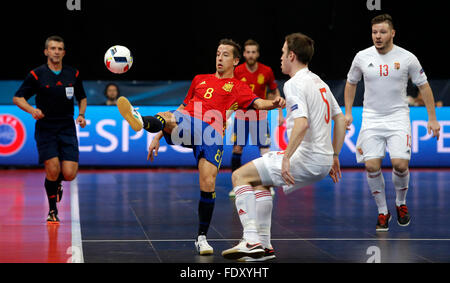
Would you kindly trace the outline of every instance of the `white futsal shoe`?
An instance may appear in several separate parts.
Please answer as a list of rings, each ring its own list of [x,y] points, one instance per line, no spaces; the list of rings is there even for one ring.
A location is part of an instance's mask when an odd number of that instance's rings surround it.
[[[222,252],[222,256],[227,259],[233,260],[237,260],[244,257],[259,258],[263,257],[265,255],[265,251],[261,243],[256,243],[252,244],[248,242],[248,241],[244,239],[239,242],[239,244],[232,248],[226,250]]]
[[[199,235],[196,241],[195,240],[195,245],[196,249],[200,255],[208,255],[213,254],[213,249],[208,243],[205,235]]]
[[[140,114],[137,110],[139,108],[134,108],[131,104],[128,99],[122,96],[117,100],[117,106],[119,110],[120,113],[123,117],[129,124],[133,130],[137,132],[143,129],[143,120]]]
[[[242,258],[238,259],[238,261],[243,262],[261,262],[271,260],[276,258],[275,253],[275,251],[271,245],[269,248],[265,248],[264,250],[265,252],[264,256],[263,256],[259,258],[252,258],[247,256]]]

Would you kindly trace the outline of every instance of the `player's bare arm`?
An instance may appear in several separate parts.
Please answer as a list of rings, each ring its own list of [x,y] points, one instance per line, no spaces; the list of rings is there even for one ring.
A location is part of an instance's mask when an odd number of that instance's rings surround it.
[[[21,97],[14,97],[13,99],[13,103],[19,107],[19,108],[28,113],[31,114],[34,119],[37,120],[44,118],[45,116],[40,109],[36,108],[35,108],[28,103],[25,98]]]
[[[294,119],[294,124],[289,141],[288,145],[284,153],[282,164],[281,174],[284,181],[289,185],[293,185],[295,182],[294,178],[290,172],[290,159],[301,143],[309,127],[307,119],[303,117]]]
[[[163,132],[161,131],[154,136],[154,137],[149,147],[148,152],[147,160],[151,159],[150,160],[152,163],[154,159],[158,154],[158,152],[160,145],[160,140],[163,136]]]
[[[330,172],[330,176],[335,184],[338,182],[340,178],[342,178],[340,167],[339,156],[341,150],[344,143],[346,132],[347,124],[344,116],[341,112],[340,114],[336,115],[332,118],[334,122],[333,139],[333,148],[334,152],[333,159],[333,164]]]
[[[274,91],[268,92],[267,96],[269,100],[270,99],[274,99],[281,96],[280,92],[278,88],[277,87]],[[279,126],[283,125],[285,120],[284,119],[283,112],[283,108],[279,108],[278,111],[278,118]]]
[[[278,97],[273,100],[258,99],[254,101],[252,105],[254,109],[259,110],[271,110],[277,108],[284,108],[286,104],[285,100],[283,98],[279,97]]]
[[[440,131],[440,125],[438,121],[437,121],[435,109],[435,103],[431,87],[430,87],[429,83],[426,83],[418,87],[423,98],[425,105],[427,109],[428,117],[428,126],[427,124],[428,134],[429,134],[433,133],[433,137],[436,137],[439,141]]]
[[[347,81],[346,84],[344,93],[345,105],[345,121],[347,130],[349,130],[353,120],[352,112],[352,108],[356,92],[357,85],[356,84],[352,84]]]

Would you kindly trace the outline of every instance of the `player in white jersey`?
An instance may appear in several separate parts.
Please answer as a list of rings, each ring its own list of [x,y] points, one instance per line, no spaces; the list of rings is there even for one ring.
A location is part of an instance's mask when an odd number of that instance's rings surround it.
[[[373,46],[359,52],[355,57],[348,75],[345,91],[345,119],[348,130],[352,122],[352,107],[358,82],[363,76],[365,89],[362,123],[356,146],[357,150],[356,155],[358,163],[365,163],[367,174],[368,185],[375,199],[378,209],[378,219],[375,231],[388,231],[388,224],[392,216],[387,207],[385,193],[385,184],[381,169],[382,160],[385,156],[386,148],[388,148],[393,168],[392,179],[396,193],[396,202],[397,218],[399,226],[407,226],[410,222],[410,216],[406,203],[406,197],[409,181],[409,161],[411,157],[411,131],[406,90],[409,77],[417,85],[423,96],[428,112],[428,133],[433,132],[433,137],[439,138],[440,126],[436,118],[434,98],[426,76],[417,58],[410,52],[393,44],[395,33],[391,16],[385,14],[372,18],[372,34]]]
[[[291,76],[290,80],[285,83],[284,90],[287,106],[287,125],[289,140],[288,146],[284,152],[270,152],[233,172],[232,179],[236,197],[236,208],[243,226],[243,239],[238,245],[230,249],[223,251],[222,255],[229,259],[239,259],[247,261],[260,261],[270,259],[275,257],[273,248],[270,242],[270,235],[272,204],[270,192],[266,190],[254,190],[254,187],[261,185],[282,187],[285,193],[289,193],[320,180],[329,174],[336,183],[341,176],[338,156],[342,147],[345,136],[345,121],[344,116],[328,86],[316,75],[307,68],[314,52],[314,42],[308,37],[300,33],[295,33],[287,36],[282,51],[281,64],[282,72]],[[332,118],[334,122],[334,137],[332,142],[331,132]]]

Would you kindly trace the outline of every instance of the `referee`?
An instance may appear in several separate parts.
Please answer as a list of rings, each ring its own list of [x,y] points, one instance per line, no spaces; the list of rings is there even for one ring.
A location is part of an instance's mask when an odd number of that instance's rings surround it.
[[[77,176],[79,155],[77,135],[73,117],[74,113],[74,97],[78,100],[79,114],[76,121],[83,129],[86,125],[85,114],[87,103],[85,92],[77,69],[62,64],[62,60],[65,55],[65,49],[64,40],[58,36],[50,36],[45,42],[44,53],[48,62],[32,70],[26,77],[23,83],[14,96],[13,101],[19,108],[31,114],[33,118],[37,120],[35,127],[35,138],[39,155],[39,163],[44,164],[46,174],[45,187],[49,203],[49,212],[46,223],[53,224],[59,223],[57,205],[62,196],[62,181],[71,181]],[[26,100],[36,94],[36,108],[32,107]]]

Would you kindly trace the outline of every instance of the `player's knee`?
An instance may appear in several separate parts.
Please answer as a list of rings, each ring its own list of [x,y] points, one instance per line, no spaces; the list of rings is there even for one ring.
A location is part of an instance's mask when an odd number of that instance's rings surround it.
[[[63,173],[65,182],[66,181],[72,181],[76,178],[77,172],[74,170],[70,171],[64,171]]]
[[[208,175],[210,176],[203,176],[200,178],[200,182],[202,190],[203,191],[214,191],[215,186],[215,182],[216,178],[215,176]]]
[[[171,112],[170,112],[160,112],[156,114],[160,116],[167,122],[165,123],[170,122],[174,119],[172,119],[173,115]]]
[[[367,163],[365,166],[367,172],[372,173],[378,172],[381,168],[381,167],[375,164],[373,164]]]
[[[245,180],[245,175],[243,174],[243,170],[239,169],[236,169],[232,174],[232,180],[233,186],[242,182]]]
[[[400,163],[393,164],[393,166],[394,170],[400,173],[403,173],[407,171],[408,169],[408,163],[404,162],[398,162]]]
[[[56,180],[58,177],[60,173],[60,168],[59,164],[55,163],[47,163],[45,164],[45,168],[46,174],[48,179],[52,180]]]

